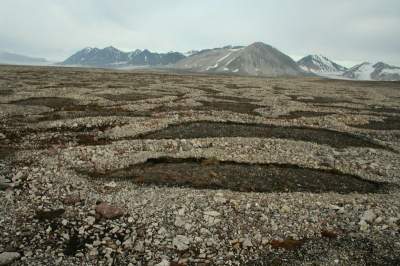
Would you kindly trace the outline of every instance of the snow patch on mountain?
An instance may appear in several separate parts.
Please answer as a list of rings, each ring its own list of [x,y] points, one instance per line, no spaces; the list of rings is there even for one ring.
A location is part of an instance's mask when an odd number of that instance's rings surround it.
[[[368,80],[391,81],[400,81],[400,68],[398,67],[389,65],[382,62],[379,62],[375,64],[372,64],[368,62],[364,62],[351,68],[343,74],[344,77],[357,80]]]
[[[342,73],[346,70],[348,70],[346,68],[332,61],[326,57],[322,55],[310,55],[300,59],[297,63],[300,68],[307,72],[318,74],[323,74],[321,73],[329,74]]]
[[[190,71],[199,72],[228,73],[239,73],[245,75],[282,76],[301,76],[307,74],[303,71],[302,71],[292,59],[275,48],[266,44],[259,42],[257,42],[245,47],[241,46],[227,46],[220,48],[209,49],[203,50],[176,63],[174,66],[179,69],[185,69]]]
[[[161,53],[153,53],[146,49],[142,51],[138,49],[131,52],[124,52],[112,46],[109,46],[102,49],[87,47],[76,53],[60,64],[65,65],[93,66],[98,67],[112,67],[139,66],[163,66],[175,63],[185,57],[183,54],[175,52]]]

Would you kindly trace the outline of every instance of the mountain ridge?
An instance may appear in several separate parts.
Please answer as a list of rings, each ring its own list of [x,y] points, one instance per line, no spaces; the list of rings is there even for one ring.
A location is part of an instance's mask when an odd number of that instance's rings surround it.
[[[384,63],[380,61],[376,63],[364,62],[360,64],[354,66],[345,72],[341,75],[346,78],[360,80],[366,80],[389,81],[400,81],[400,67],[395,66]]]
[[[39,65],[48,63],[48,61],[44,58],[33,57],[20,54],[13,53],[2,51],[0,51],[0,63],[7,64],[23,64],[32,65],[39,64]]]
[[[172,64],[185,57],[183,54],[177,52],[159,53],[153,53],[146,49],[142,50],[137,49],[134,51],[128,52],[124,52],[112,46],[109,46],[102,49],[97,48],[87,47],[77,52],[59,64],[64,65],[77,65],[101,67],[107,67],[130,66],[128,65],[137,66],[152,66]]]
[[[215,73],[226,73],[260,76],[301,76],[305,74],[290,57],[281,52],[277,49],[271,46],[261,42],[256,42],[247,46],[226,46],[221,48],[207,49],[203,50],[177,62],[173,67],[196,72]]]
[[[342,66],[327,58],[326,56],[313,54],[314,55],[308,55],[297,61],[297,64],[305,71],[318,74],[319,73],[342,73],[346,71],[347,69],[346,67]]]

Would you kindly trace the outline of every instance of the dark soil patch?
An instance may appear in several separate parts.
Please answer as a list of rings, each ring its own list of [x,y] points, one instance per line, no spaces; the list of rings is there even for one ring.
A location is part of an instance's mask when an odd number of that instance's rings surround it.
[[[200,189],[229,189],[235,191],[258,192],[299,192],[297,191],[318,193],[327,192],[349,193],[353,192],[366,193],[372,193],[379,192],[383,185],[379,183],[364,180],[356,176],[345,174],[332,170],[323,170],[304,168],[293,165],[267,164],[252,164],[229,162],[221,162],[213,160],[188,158],[190,159],[159,158],[157,159],[150,159],[146,162],[141,164],[137,164],[127,168],[112,171],[105,173],[89,173],[93,178],[130,179],[135,183],[144,184],[149,184],[171,186],[185,186]]]
[[[167,106],[163,105],[158,107],[157,107],[151,110],[153,114],[154,113],[169,112],[189,111],[192,110],[196,110],[196,107],[186,106],[181,105],[177,106]]]
[[[66,243],[64,251],[64,254],[68,256],[72,256],[76,254],[79,250],[81,250],[85,249],[85,245],[88,243],[87,239],[80,237],[77,233],[71,236],[71,237]]]
[[[309,82],[322,83],[323,83],[335,85],[340,85],[356,87],[363,88],[363,87],[384,88],[384,89],[391,88],[400,89],[400,82],[398,81],[365,81],[345,80],[325,79],[316,79]]]
[[[245,85],[229,84],[225,84],[226,89],[227,88],[236,90],[237,89],[245,89],[256,88],[258,89],[262,87],[258,86],[253,86]]]
[[[123,94],[104,94],[98,95],[106,99],[114,101],[137,101],[151,99],[160,98],[163,96],[161,95],[157,95],[159,96],[153,95],[144,94],[138,93],[127,93]]]
[[[349,126],[357,128],[369,129],[374,130],[400,130],[400,117],[394,116],[390,117],[387,117],[382,120],[384,121],[370,121],[368,124],[358,125],[353,124],[349,125]]]
[[[274,86],[272,87],[274,91],[280,92],[283,93],[281,92],[286,91],[289,89],[279,86]]]
[[[286,240],[272,240],[270,244],[271,244],[272,248],[279,249],[279,248],[289,250],[297,249],[301,247],[304,243],[304,240],[284,239]]]
[[[346,100],[342,99],[329,97],[313,96],[309,98],[303,98],[303,96],[293,95],[286,95],[289,97],[293,100],[296,101],[306,103],[315,103],[319,104],[332,103],[348,103],[353,104],[353,102],[351,101]]]
[[[171,125],[164,129],[140,135],[136,138],[147,139],[181,139],[204,138],[233,137],[277,138],[301,141],[312,142],[319,144],[323,144],[338,148],[358,147],[385,148],[380,145],[376,144],[365,138],[347,133],[324,129],[293,127],[287,127],[262,124],[249,124],[229,122],[215,122],[203,121],[201,122],[192,122],[175,125]]]
[[[218,95],[214,95],[212,96],[208,96],[217,99],[233,101],[242,103],[255,102],[259,102],[260,100],[253,99],[242,97],[230,96]]]
[[[82,125],[75,127],[69,127],[63,126],[56,128],[40,128],[36,129],[27,127],[5,131],[6,134],[9,141],[4,146],[5,157],[11,151],[17,149],[24,140],[29,139],[29,144],[36,148],[48,148],[54,145],[66,146],[69,143],[77,145],[91,146],[96,145],[105,145],[110,144],[112,140],[99,136],[100,131],[104,131],[113,127],[126,125],[123,123],[108,123],[110,124],[96,125],[90,126],[90,127]],[[1,157],[2,145],[0,145],[0,159]],[[50,133],[45,136],[42,135],[48,133]],[[27,148],[25,145],[21,148]]]
[[[60,87],[77,88],[86,88],[91,86],[92,84],[92,82],[59,82],[53,87]]]
[[[400,114],[400,109],[393,108],[387,107],[375,107],[377,108],[365,109],[372,112],[383,113],[396,114]]]
[[[13,94],[13,90],[9,89],[0,89],[0,96],[6,96],[11,95]]]
[[[42,106],[46,106],[50,108],[59,109],[63,109],[68,107],[77,105],[76,101],[73,99],[61,97],[31,97],[33,98],[29,98],[21,100],[11,102],[9,103],[19,105]]]
[[[56,112],[52,112],[44,114],[37,118],[36,117],[36,121],[50,121],[66,119],[70,119],[86,117],[104,117],[117,116],[136,117],[151,116],[151,112],[147,111],[131,111],[116,107],[114,108],[108,108],[92,110],[82,111],[78,111]]]
[[[35,217],[33,218],[40,220],[38,221],[52,220],[60,217],[64,214],[65,210],[63,209],[58,209],[54,210],[41,210],[37,211]]]
[[[352,111],[359,112],[364,110],[366,109],[352,107],[344,106],[329,105],[325,104],[314,104],[313,106],[326,108],[342,110],[347,110],[351,112]]]
[[[7,137],[4,139],[0,139],[0,160],[10,160],[13,158],[14,150],[15,149],[13,146],[12,139],[9,139],[13,137],[10,133],[9,135],[9,131],[4,128],[0,127],[0,132],[2,132]],[[0,169],[0,173],[1,175],[1,170],[3,169]]]
[[[400,257],[393,243],[393,238],[391,237],[386,240],[373,241],[367,238],[345,236],[335,239],[317,238],[307,239],[303,245],[294,250],[275,250],[272,252],[267,252],[256,260],[246,262],[241,264],[250,266],[283,265],[331,265],[337,254],[342,254],[339,264],[344,265],[399,265],[400,261]]]
[[[225,84],[225,87],[229,89],[239,89],[239,87],[235,84]]]
[[[199,90],[205,92],[207,94],[215,95],[215,94],[219,93],[219,91],[208,87],[209,86],[199,86],[195,87],[187,86],[189,88]]]
[[[322,112],[304,111],[292,111],[287,114],[279,116],[279,118],[286,119],[294,119],[306,117],[318,117],[335,114],[336,113],[330,112]]]
[[[226,111],[236,113],[246,114],[249,115],[259,116],[261,115],[253,110],[263,107],[261,106],[250,103],[242,102],[233,102],[217,101],[213,102],[203,101],[197,101],[203,105],[197,106],[160,106],[151,110],[156,113],[159,112],[165,112],[188,111],[192,110],[195,111]]]
[[[262,106],[250,103],[240,102],[234,102],[216,101],[212,102],[204,101],[198,101],[203,105],[194,107],[195,110],[208,111],[226,111],[250,115],[260,116],[260,114],[254,111],[255,109],[259,108],[263,107]]]

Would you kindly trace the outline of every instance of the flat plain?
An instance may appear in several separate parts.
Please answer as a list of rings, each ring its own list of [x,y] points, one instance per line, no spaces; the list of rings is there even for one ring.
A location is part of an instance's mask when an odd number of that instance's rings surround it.
[[[21,256],[15,265],[331,265],[400,265],[400,82],[362,82],[313,78],[271,78],[140,71],[44,67],[0,66],[0,252],[16,252]]]

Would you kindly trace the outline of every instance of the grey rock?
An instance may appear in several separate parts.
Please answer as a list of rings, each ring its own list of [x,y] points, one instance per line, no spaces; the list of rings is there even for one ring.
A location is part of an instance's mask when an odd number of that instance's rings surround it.
[[[185,224],[185,222],[181,216],[177,216],[175,220],[175,226],[179,227],[183,227]]]
[[[14,261],[20,258],[22,256],[17,252],[4,252],[0,254],[0,266],[8,265],[10,264]]]
[[[370,209],[370,210],[365,211],[361,217],[360,218],[361,221],[365,221],[366,222],[371,223],[375,220],[377,216],[374,212],[374,211]]]
[[[188,249],[189,248],[190,240],[185,236],[181,235],[177,235],[173,240],[173,246],[179,251],[184,251]]]
[[[245,238],[242,243],[242,246],[245,248],[249,248],[253,246],[252,241],[250,239],[246,238]]]
[[[168,260],[164,259],[159,263],[154,265],[157,266],[169,266],[170,264],[170,262]]]
[[[0,190],[5,190],[12,187],[12,183],[8,180],[4,178],[0,178]]]
[[[144,251],[144,242],[142,241],[137,241],[134,248],[135,251],[140,252]]]

